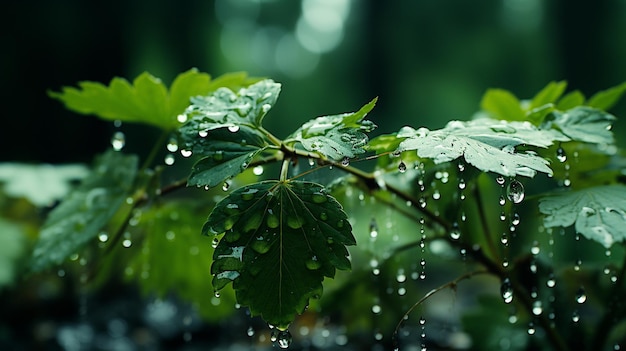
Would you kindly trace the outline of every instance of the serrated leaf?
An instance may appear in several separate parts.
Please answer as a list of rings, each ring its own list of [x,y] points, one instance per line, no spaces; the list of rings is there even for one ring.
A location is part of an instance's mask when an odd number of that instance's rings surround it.
[[[480,105],[483,110],[489,113],[491,118],[511,121],[521,121],[525,119],[525,113],[518,98],[509,91],[501,89],[488,89],[485,94],[484,94]]]
[[[612,123],[616,118],[610,114],[600,110],[583,106],[579,106],[564,112],[555,111],[552,123],[564,134],[573,140],[598,144],[610,144],[614,141],[611,129]]]
[[[216,89],[208,74],[199,72],[195,69],[191,69],[175,78],[169,91],[159,79],[146,72],[140,75],[130,84],[127,80],[117,77],[113,78],[108,86],[96,82],[84,81],[78,84],[79,88],[69,87],[63,87],[61,92],[49,92],[49,96],[63,102],[67,108],[82,114],[92,114],[106,120],[119,120],[123,122],[144,123],[168,130],[176,129],[180,124],[176,117],[183,112],[190,102],[190,98],[197,95],[204,95]],[[236,87],[246,83],[246,75],[238,77],[240,81],[224,81]]]
[[[125,200],[135,179],[138,159],[133,155],[126,155],[113,151],[109,151],[98,158],[92,173],[51,212],[42,227],[39,238],[34,249],[31,265],[32,271],[40,271],[54,264],[59,264],[72,254],[76,253],[84,244],[95,238],[101,229],[113,216]]]
[[[281,85],[269,79],[265,79],[249,86],[248,88],[241,88],[236,92],[227,88],[220,88],[208,96],[200,96],[192,98],[192,103],[185,112],[191,119],[203,119],[206,129],[213,129],[228,125],[259,127],[261,126],[263,118],[276,102],[277,98],[280,93]]]
[[[213,249],[210,245],[210,239],[204,236],[198,235],[197,229],[203,225],[204,217],[200,213],[206,205],[188,201],[176,200],[150,207],[142,212],[140,221],[133,229],[133,235],[145,234],[140,247],[129,263],[126,277],[137,281],[143,293],[155,297],[164,298],[173,293],[179,298],[192,303],[204,317],[211,321],[218,321],[234,312],[235,297],[233,291],[223,291],[219,299],[213,297],[211,281],[205,278],[212,263]]]
[[[544,220],[544,227],[567,227],[575,223],[575,230],[587,238],[598,242],[609,249],[613,243],[625,241],[626,237],[626,186],[620,185],[610,185],[584,189],[579,191],[565,192],[545,197],[539,200],[539,211],[545,215]]]
[[[448,162],[460,157],[464,157],[465,161],[483,171],[488,171],[511,177],[519,175],[533,177],[537,171],[549,174],[553,174],[548,161],[532,152],[519,152],[514,148],[521,145],[545,148],[552,145],[555,140],[567,142],[568,138],[555,131],[538,129],[528,122],[514,122],[498,121],[490,119],[479,119],[466,122],[458,121],[451,121],[443,129],[431,131],[425,128],[414,130],[407,128],[398,136],[408,138],[400,144],[398,151],[416,150],[419,157],[433,159],[435,163]]]
[[[365,146],[368,141],[368,137],[365,133],[371,132],[377,126],[372,122],[363,118],[372,110],[378,98],[375,98],[356,112],[337,115],[318,117],[307,122],[287,138],[285,142],[300,142],[307,151],[319,153],[333,160],[340,160],[345,157],[352,158],[357,155],[365,152]]]
[[[580,91],[576,90],[571,92],[570,92],[561,98],[558,102],[556,106],[557,109],[563,111],[568,110],[577,106],[583,105],[585,101],[585,96]]]
[[[559,82],[551,82],[532,98],[528,107],[528,110],[532,110],[545,105],[550,104],[554,104],[561,96],[564,92],[567,86],[567,81],[561,81]]]
[[[194,119],[180,129],[181,137],[186,148],[194,154],[203,156],[193,167],[188,180],[188,186],[204,186],[213,187],[222,183],[227,179],[235,176],[244,171],[256,155],[266,149],[268,144],[264,136],[258,130],[243,126],[233,126],[214,129],[204,129],[204,121]]]
[[[597,93],[590,97],[586,104],[588,106],[603,110],[607,110],[614,106],[619,100],[626,91],[626,82],[603,91]]]
[[[351,269],[346,246],[356,244],[351,232],[351,226],[340,204],[319,184],[299,181],[266,181],[237,189],[216,205],[203,229],[206,234],[224,234],[214,253],[214,261],[211,271],[214,276],[213,285],[218,290],[232,282],[239,303],[248,307],[253,315],[259,315],[270,324],[280,328],[286,328],[296,316],[304,311],[310,298],[320,298],[323,289],[322,284],[324,277],[334,277],[335,269]]]

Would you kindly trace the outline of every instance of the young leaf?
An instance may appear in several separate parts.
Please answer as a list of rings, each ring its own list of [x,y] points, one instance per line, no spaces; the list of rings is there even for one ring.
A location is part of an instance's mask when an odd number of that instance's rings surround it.
[[[212,129],[221,127],[225,125],[260,127],[262,123],[262,119],[275,103],[280,93],[281,85],[269,79],[258,82],[246,88],[242,88],[236,93],[227,88],[220,88],[211,94],[206,96],[192,98],[192,103],[187,109],[186,114],[193,119],[201,119],[204,123],[205,129]]]
[[[35,246],[31,265],[32,271],[40,271],[53,264],[59,264],[72,254],[76,253],[80,247],[97,236],[99,232],[117,211],[127,197],[135,178],[137,167],[137,157],[133,155],[125,155],[118,152],[110,151],[101,156],[97,161],[92,172],[79,187],[70,193],[66,199],[51,212],[42,227],[38,241]]]
[[[586,104],[588,106],[603,110],[607,110],[614,106],[619,100],[626,91],[626,82],[619,85],[597,93],[590,97]]]
[[[268,144],[264,136],[258,130],[243,126],[232,126],[206,130],[201,121],[192,120],[179,130],[185,146],[193,153],[204,156],[193,167],[188,180],[188,186],[204,186],[213,187],[222,183],[227,179],[235,176],[244,171],[256,155],[266,149]]]
[[[67,108],[82,114],[93,114],[105,120],[119,120],[125,122],[131,122],[149,124],[167,130],[173,130],[181,124],[176,117],[183,112],[190,102],[190,97],[207,94],[216,88],[211,82],[209,74],[198,72],[195,68],[178,75],[172,84],[169,92],[161,80],[145,72],[140,75],[134,80],[132,85],[125,79],[117,77],[112,79],[108,87],[100,83],[87,81],[78,83],[79,88],[69,87],[63,87],[61,92],[49,92],[49,96],[63,102]],[[232,84],[233,88],[246,85],[250,82],[245,75],[240,75],[238,80],[232,79],[226,82]]]
[[[323,289],[322,284],[324,277],[334,277],[335,269],[347,270],[351,268],[346,245],[356,244],[351,232],[351,226],[340,204],[319,184],[297,181],[266,181],[239,188],[216,205],[203,229],[204,234],[224,234],[214,253],[214,262],[211,269],[215,289],[219,290],[232,281],[239,304],[248,306],[253,315],[261,315],[264,320],[279,328],[286,328],[307,306],[310,298],[320,298]]]
[[[567,81],[561,81],[559,82],[551,82],[532,98],[528,107],[528,111],[548,104],[554,104],[561,96],[564,92],[567,86]]]
[[[367,133],[375,129],[376,125],[372,122],[363,118],[372,110],[378,98],[375,98],[356,112],[337,115],[319,117],[307,122],[286,139],[285,143],[292,142],[300,142],[307,151],[319,153],[333,160],[339,160],[345,157],[352,158],[357,155],[366,152],[364,148],[368,141]]]
[[[545,215],[544,220],[544,227],[567,227],[575,223],[575,230],[591,240],[597,241],[608,249],[616,242],[622,242],[626,237],[626,186],[620,185],[610,185],[590,188],[577,191],[565,192],[545,197],[539,200],[539,211]]]
[[[609,144],[613,143],[613,134],[611,131],[611,124],[616,118],[610,114],[600,110],[583,106],[579,106],[564,112],[554,111],[555,119],[549,123],[554,124],[561,132],[573,140],[598,144]]]
[[[567,94],[561,98],[558,102],[556,106],[557,109],[563,111],[568,110],[577,106],[583,105],[585,101],[585,96],[580,91],[576,90]]]
[[[489,113],[492,118],[510,121],[521,121],[525,120],[525,113],[521,106],[520,101],[513,94],[506,90],[498,89],[488,89],[485,94],[484,94],[480,105],[483,110]]]
[[[548,161],[532,152],[517,152],[514,148],[520,145],[541,147],[545,148],[553,144],[553,140],[565,141],[569,139],[556,131],[548,130],[540,130],[527,122],[508,122],[489,119],[479,119],[466,122],[458,121],[450,121],[445,128],[433,131],[423,128],[416,130],[407,128],[397,136],[408,138],[400,144],[398,151],[416,150],[419,157],[433,159],[436,164],[451,161],[462,156],[470,164],[483,171],[488,171],[511,177],[519,175],[533,177],[537,171],[549,174],[553,174]]]

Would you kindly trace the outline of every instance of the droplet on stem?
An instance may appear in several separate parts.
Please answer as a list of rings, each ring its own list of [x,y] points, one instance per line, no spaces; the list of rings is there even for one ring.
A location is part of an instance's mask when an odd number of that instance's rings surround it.
[[[402,161],[401,160],[398,166],[398,169],[400,173],[402,173],[406,172],[407,168],[406,164]]]

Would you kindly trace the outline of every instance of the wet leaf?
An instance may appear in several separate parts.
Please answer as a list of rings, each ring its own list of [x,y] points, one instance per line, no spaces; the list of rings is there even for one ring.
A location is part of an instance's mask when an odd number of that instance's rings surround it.
[[[280,328],[286,328],[296,316],[304,311],[310,299],[320,297],[323,289],[322,284],[324,277],[334,277],[336,269],[346,270],[351,268],[346,245],[355,245],[355,240],[351,233],[351,226],[339,203],[319,184],[296,181],[267,181],[246,186],[236,190],[216,205],[203,229],[204,234],[224,234],[214,252],[214,261],[211,271],[214,276],[213,285],[218,290],[232,282],[239,303],[248,307],[253,315],[260,315],[269,323]]]
[[[540,199],[539,208],[541,213],[545,214],[544,223],[545,227],[567,227],[575,223],[575,230],[587,238],[598,242],[609,249],[614,242],[622,242],[626,237],[626,186],[620,185],[609,185],[589,188],[577,191],[565,192],[545,197]]]
[[[564,112],[554,111],[554,120],[548,123],[552,124],[564,134],[573,140],[590,143],[603,144],[610,144],[614,141],[611,129],[612,122],[616,119],[613,115],[594,108],[579,106]]]
[[[113,216],[125,200],[135,179],[137,168],[137,157],[133,155],[125,155],[119,152],[109,151],[98,158],[91,174],[85,178],[81,185],[71,192],[49,215],[42,227],[38,241],[35,246],[31,265],[32,271],[40,271],[54,264],[59,264],[72,254],[76,253],[84,244],[96,237],[101,229]]]
[[[234,128],[233,126],[206,130],[204,122],[200,120],[193,120],[183,126],[180,131],[185,147],[194,154],[204,156],[193,167],[188,180],[188,186],[204,186],[213,187],[222,183],[227,179],[235,176],[244,171],[256,155],[264,150],[268,144],[264,136],[258,130],[243,126]]]
[[[300,142],[307,151],[319,153],[333,160],[340,160],[345,157],[352,158],[357,155],[365,152],[365,147],[368,141],[368,137],[365,133],[371,132],[377,126],[372,122],[363,118],[372,110],[377,100],[375,98],[356,112],[337,115],[319,117],[307,122],[286,139],[286,143]]]
[[[619,100],[626,91],[626,81],[621,84],[603,91],[597,93],[590,97],[586,104],[588,106],[603,110],[607,110],[614,106]]]
[[[197,229],[202,226],[204,218],[201,214],[207,204],[204,202],[200,203],[187,200],[175,200],[164,204],[151,207],[143,212],[138,226],[134,228],[135,235],[145,234],[140,249],[133,257],[126,270],[133,273],[127,277],[136,280],[144,294],[152,297],[165,298],[172,293],[183,300],[192,303],[204,317],[211,321],[217,321],[233,313],[235,301],[234,291],[226,288],[220,295],[219,299],[213,297],[211,281],[207,277],[212,261],[213,248],[211,246],[211,239],[198,234]]]
[[[113,78],[108,86],[97,82],[85,81],[78,83],[79,88],[71,87],[63,87],[61,92],[49,92],[49,96],[63,102],[68,109],[83,114],[92,114],[106,120],[119,120],[123,122],[131,122],[148,124],[167,130],[172,130],[181,125],[176,117],[183,112],[190,102],[190,97],[207,94],[217,88],[208,74],[199,72],[194,68],[177,76],[169,89],[159,79],[146,72],[138,76],[131,85],[126,79],[118,77]],[[250,84],[252,81],[243,74],[231,75],[227,79],[215,79],[228,85],[229,87],[236,88]]]
[[[567,142],[568,138],[553,130],[540,130],[527,122],[514,122],[498,121],[490,119],[479,119],[467,122],[457,121],[451,121],[443,129],[432,131],[422,128],[415,130],[405,127],[404,132],[397,134],[400,138],[408,138],[400,144],[398,151],[416,150],[419,157],[432,159],[436,163],[448,162],[460,157],[464,158],[466,162],[483,171],[487,171],[511,177],[518,175],[533,177],[537,171],[549,174],[553,174],[548,161],[532,152],[526,151],[517,151],[515,148],[521,145],[545,148],[553,144],[557,140]]]
[[[202,120],[204,129],[208,130],[230,125],[235,126],[261,127],[263,118],[276,102],[277,98],[280,93],[281,85],[269,79],[265,79],[249,86],[250,87],[240,89],[236,92],[227,88],[220,88],[208,96],[200,96],[192,98],[192,103],[186,111],[189,118]]]

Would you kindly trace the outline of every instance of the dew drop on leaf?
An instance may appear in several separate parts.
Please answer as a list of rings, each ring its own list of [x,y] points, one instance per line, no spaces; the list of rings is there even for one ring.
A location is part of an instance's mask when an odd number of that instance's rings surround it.
[[[174,152],[178,151],[178,142],[176,138],[172,137],[173,138],[170,138],[166,146],[167,150],[170,152]]]
[[[240,127],[236,125],[232,125],[228,127],[228,130],[233,133],[234,133],[238,132],[240,128],[238,128]]]
[[[230,187],[230,183],[229,181],[225,181],[222,186],[222,190],[224,191],[228,191]]]
[[[376,220],[373,218],[370,222],[369,227],[370,237],[373,239],[377,237],[378,235],[378,226]]]
[[[459,240],[461,236],[461,233],[459,229],[457,228],[453,228],[450,232],[449,234],[451,239],[455,240]]]
[[[307,269],[312,270],[316,270],[320,268],[321,267],[321,263],[315,255],[313,255],[308,259],[306,260],[305,264]]]
[[[123,149],[126,143],[125,135],[124,133],[120,131],[115,131],[111,139],[111,144],[113,148],[115,151],[119,151]]]
[[[201,130],[198,132],[198,136],[202,138],[206,138],[208,135],[208,130]]]
[[[505,197],[501,195],[499,198],[499,205],[504,206],[506,202],[505,198],[503,198]]]
[[[344,157],[341,162],[342,166],[346,167],[347,165],[348,167],[350,163],[350,159],[348,157]]]
[[[537,300],[533,302],[532,311],[533,314],[537,316],[541,315],[543,311],[542,305],[542,301],[541,300]]]
[[[177,117],[177,121],[181,123],[185,123],[186,122],[188,118],[186,114],[179,114]]]
[[[251,337],[255,335],[255,331],[253,327],[251,325],[247,330],[247,334],[250,338]]]
[[[535,327],[533,322],[530,322],[528,327],[527,331],[529,335],[534,335],[536,331]]]
[[[407,168],[406,164],[402,161],[401,160],[398,166],[398,169],[400,173],[402,173],[406,172]]]
[[[501,295],[505,303],[510,304],[513,300],[513,289],[509,278],[505,278],[501,286]]]
[[[180,152],[183,157],[187,158],[191,156],[192,155],[192,151],[190,150],[181,149]]]
[[[552,288],[556,286],[556,282],[554,273],[550,273],[546,282],[547,287]]]
[[[524,187],[522,183],[516,180],[512,180],[507,187],[507,191],[506,191],[508,199],[512,202],[516,204],[518,204],[522,202],[525,196],[524,189]]]
[[[563,163],[564,162],[567,160],[567,156],[564,149],[561,147],[559,147],[556,152],[556,156],[559,162]]]
[[[580,316],[578,311],[577,310],[572,313],[572,320],[575,324],[576,323],[580,321]]]
[[[516,211],[513,215],[511,220],[511,224],[515,226],[519,225],[520,221],[520,216]]]
[[[214,238],[213,239],[211,245],[214,249],[217,248],[217,247],[219,243],[219,239],[216,237]]]

